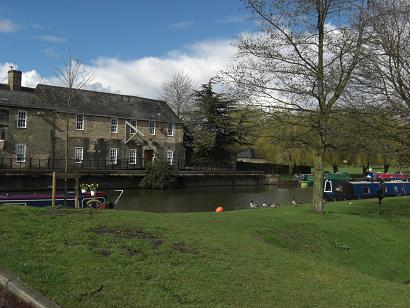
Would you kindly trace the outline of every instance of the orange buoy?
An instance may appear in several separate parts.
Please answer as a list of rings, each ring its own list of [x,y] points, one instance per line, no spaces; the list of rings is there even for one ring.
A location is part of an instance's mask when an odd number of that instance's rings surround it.
[[[223,207],[219,206],[221,207],[217,207],[215,210],[216,213],[220,213],[224,211]]]

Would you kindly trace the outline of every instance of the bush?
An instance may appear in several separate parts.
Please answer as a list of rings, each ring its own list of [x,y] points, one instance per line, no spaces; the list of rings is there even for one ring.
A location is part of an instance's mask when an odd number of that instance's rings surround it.
[[[146,174],[139,184],[140,188],[147,189],[164,189],[176,186],[177,182],[177,171],[174,167],[170,165],[165,161],[157,161],[153,164],[150,164],[146,169]]]

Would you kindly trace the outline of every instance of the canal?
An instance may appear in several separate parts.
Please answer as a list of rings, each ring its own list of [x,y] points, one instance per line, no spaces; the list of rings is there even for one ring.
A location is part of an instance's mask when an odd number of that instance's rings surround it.
[[[311,203],[312,192],[311,188],[267,186],[234,186],[230,187],[212,187],[192,188],[169,190],[145,190],[133,189],[125,190],[116,207],[117,209],[126,210],[137,210],[151,212],[205,212],[214,211],[216,207],[221,206],[226,210],[236,210],[249,208],[249,203],[253,200],[257,205],[278,203],[282,206],[289,205],[293,198],[298,202],[307,203]],[[115,200],[119,192],[111,191],[107,191],[110,200]]]

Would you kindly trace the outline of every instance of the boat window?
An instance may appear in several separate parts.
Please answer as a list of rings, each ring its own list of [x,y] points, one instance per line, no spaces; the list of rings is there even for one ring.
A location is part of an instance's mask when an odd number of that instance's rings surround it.
[[[365,194],[369,194],[370,192],[370,188],[368,187],[363,187],[362,189],[362,193]]]
[[[332,182],[328,180],[326,180],[325,183],[324,192],[332,192]]]

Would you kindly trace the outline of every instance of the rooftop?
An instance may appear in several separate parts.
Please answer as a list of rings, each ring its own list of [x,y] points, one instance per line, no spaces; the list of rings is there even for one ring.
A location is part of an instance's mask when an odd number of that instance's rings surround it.
[[[140,120],[152,120],[164,122],[180,123],[181,121],[167,104],[165,101],[125,95],[101,92],[87,90],[71,89],[56,86],[44,85],[39,85],[35,88],[22,87],[17,91],[11,91],[7,84],[0,84],[0,106],[12,106],[24,108],[35,108],[53,110],[60,112],[65,112],[67,99],[71,96],[71,100],[70,113],[80,113],[88,115],[125,118],[130,118]]]

